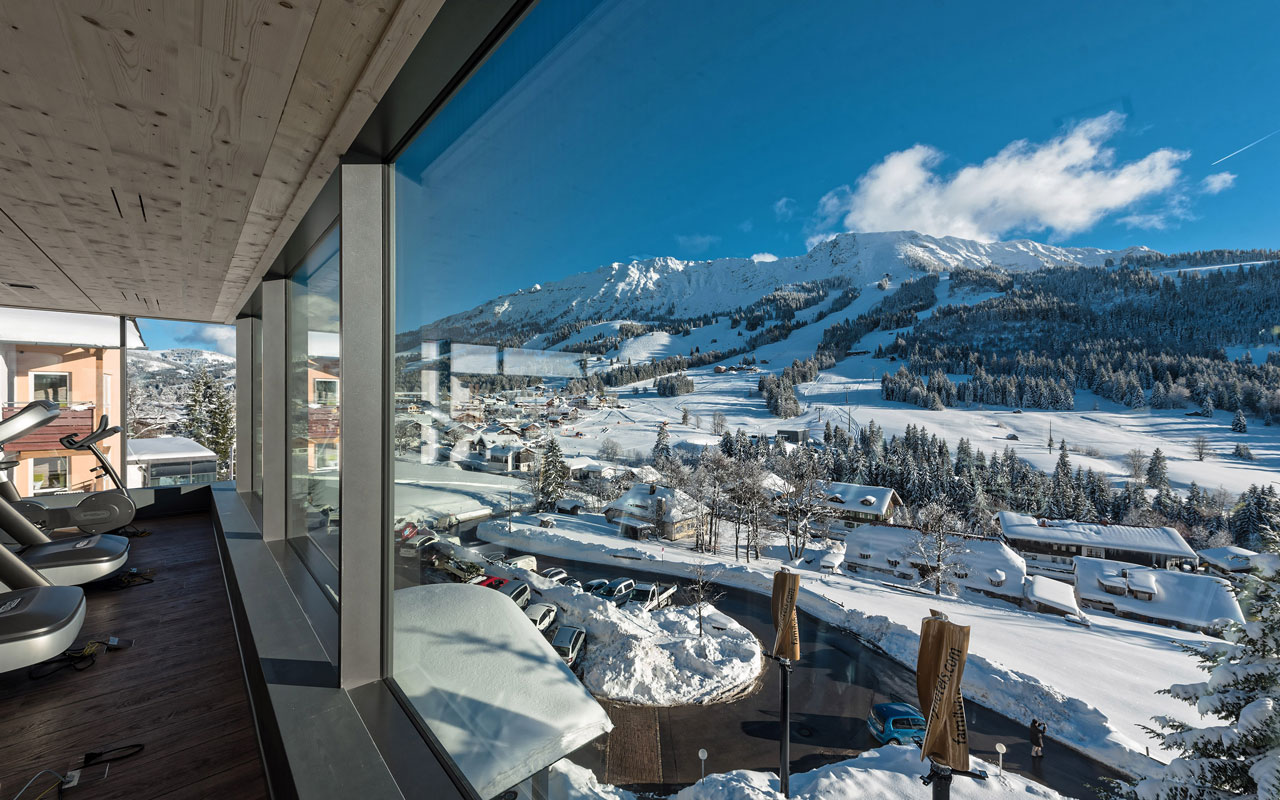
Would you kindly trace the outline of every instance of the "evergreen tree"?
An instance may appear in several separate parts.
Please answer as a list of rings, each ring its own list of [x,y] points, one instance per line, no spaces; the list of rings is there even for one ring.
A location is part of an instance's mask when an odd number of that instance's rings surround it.
[[[209,424],[209,411],[213,382],[206,369],[202,366],[193,377],[184,406],[186,422],[186,434],[192,439],[205,446],[207,441]]]
[[[224,388],[211,383],[211,397],[207,405],[208,433],[207,440],[202,443],[216,454],[218,478],[225,479],[232,477],[232,460],[235,441],[235,416],[234,401],[230,392]]]
[[[655,464],[661,469],[665,463],[669,461],[672,457],[672,451],[670,445],[670,438],[665,422],[659,425],[656,441],[652,453],[652,458]]]
[[[1201,402],[1201,408],[1200,415],[1206,417],[1212,417],[1215,409],[1215,406],[1212,394],[1210,392],[1206,392]]]
[[[555,503],[565,496],[570,471],[564,461],[562,452],[556,440],[552,438],[548,443],[537,478],[536,504],[541,509],[548,509],[554,507]]]
[[[1247,433],[1247,421],[1245,417],[1243,409],[1238,409],[1233,419],[1231,426],[1232,431],[1238,433]]]
[[[1149,487],[1156,489],[1168,486],[1167,467],[1167,460],[1161,449],[1157,447],[1151,454],[1146,471],[1146,482]]]

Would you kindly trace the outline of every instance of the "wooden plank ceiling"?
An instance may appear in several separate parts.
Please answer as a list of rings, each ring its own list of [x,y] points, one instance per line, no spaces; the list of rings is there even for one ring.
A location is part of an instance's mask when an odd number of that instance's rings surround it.
[[[234,318],[252,286],[271,263],[439,8],[441,0],[3,0],[0,4],[0,304],[220,322]]]

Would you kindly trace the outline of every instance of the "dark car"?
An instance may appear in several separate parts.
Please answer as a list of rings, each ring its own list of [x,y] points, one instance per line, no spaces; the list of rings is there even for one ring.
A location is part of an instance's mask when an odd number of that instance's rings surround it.
[[[616,578],[593,592],[597,597],[612,602],[617,605],[623,605],[630,599],[636,588],[635,580],[628,578]]]
[[[922,744],[926,726],[926,720],[918,709],[907,703],[883,703],[874,705],[867,719],[867,725],[873,737],[881,744],[896,744],[912,743],[918,746]]]

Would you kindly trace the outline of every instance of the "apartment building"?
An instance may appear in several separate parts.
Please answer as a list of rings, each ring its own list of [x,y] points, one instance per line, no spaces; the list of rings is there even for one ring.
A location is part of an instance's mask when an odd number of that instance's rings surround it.
[[[57,440],[63,435],[92,431],[104,415],[118,425],[127,392],[122,344],[136,348],[145,346],[134,319],[122,325],[117,318],[0,307],[0,411],[6,418],[32,400],[48,400],[59,404],[62,411],[56,422],[8,445],[5,457],[19,461],[9,477],[23,496],[106,489],[106,480],[91,472],[98,463],[91,452],[63,449]],[[121,436],[109,438],[100,448],[118,469],[123,470],[124,458]]]

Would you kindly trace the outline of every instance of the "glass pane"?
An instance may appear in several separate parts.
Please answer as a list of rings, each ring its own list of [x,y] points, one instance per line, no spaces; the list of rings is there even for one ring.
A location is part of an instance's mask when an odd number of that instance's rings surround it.
[[[263,362],[262,321],[256,318],[251,321],[252,355],[251,382],[252,390],[252,419],[251,444],[253,451],[251,462],[253,470],[252,481],[252,490],[260,499],[262,496],[263,468],[263,433],[262,429],[263,407],[262,386]]]
[[[700,780],[704,746],[708,773],[776,765],[779,665],[761,656],[774,643],[769,578],[784,567],[801,576],[801,650],[792,697],[793,767],[812,795],[859,796],[834,763],[893,742],[866,725],[879,706],[880,733],[919,730],[915,668],[921,619],[936,609],[973,628],[966,679],[975,757],[994,762],[991,742],[1008,742],[1005,779],[1087,798],[1101,778],[1174,758],[1141,731],[1154,718],[1216,724],[1182,701],[1205,676],[1187,653],[1232,638],[1260,602],[1245,576],[1279,549],[1280,250],[1274,249],[1280,135],[1254,87],[1274,84],[1280,63],[1256,8],[1077,3],[1067,15],[1036,4],[560,2],[536,4],[409,142],[394,165],[394,504],[387,539],[395,558],[390,671],[407,698],[484,797],[498,796],[548,766],[558,787],[613,783],[661,793]],[[921,755],[904,732],[901,748],[861,759],[861,766],[917,768]],[[758,775],[704,794],[766,794],[774,778]],[[1032,719],[1048,720],[1048,761],[1031,760]],[[1235,59],[1202,46],[1231,40]]]
[[[291,277],[288,290],[289,360],[289,428],[291,479],[287,536],[335,601],[338,593],[336,570],[339,559],[340,514],[338,449],[340,440],[339,393],[340,280],[339,231],[335,227],[316,246]]]
[[[36,373],[31,376],[32,384],[32,400],[46,400],[58,403],[65,406],[70,400],[70,376],[66,373]]]

